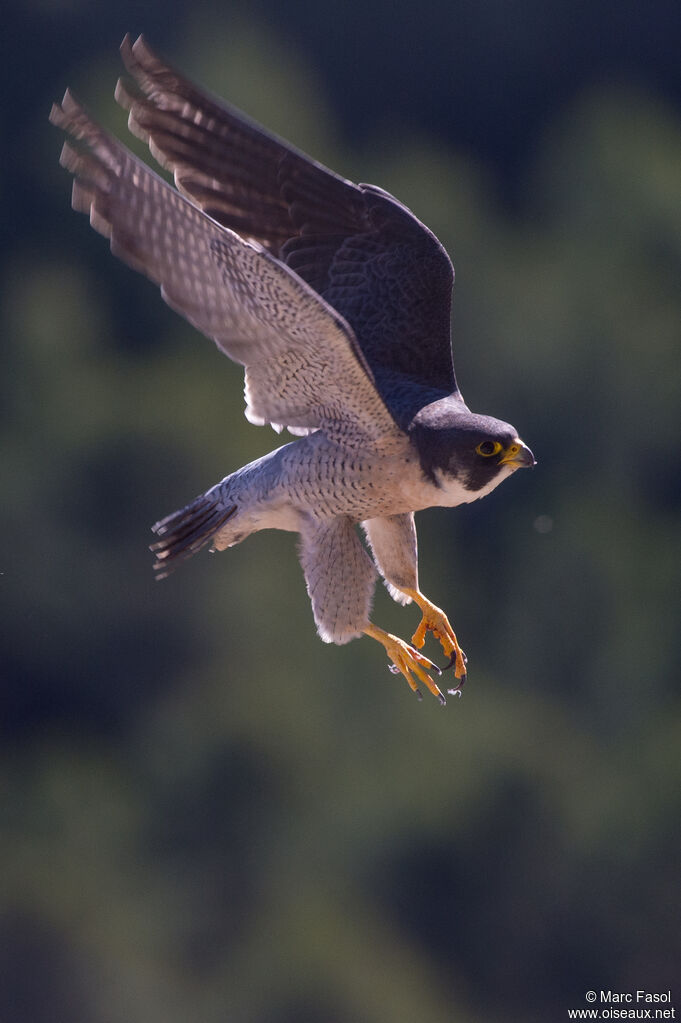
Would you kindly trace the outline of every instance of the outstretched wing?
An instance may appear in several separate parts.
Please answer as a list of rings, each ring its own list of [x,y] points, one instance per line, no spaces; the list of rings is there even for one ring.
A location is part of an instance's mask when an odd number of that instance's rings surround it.
[[[148,143],[154,157],[174,174],[177,187],[221,224],[259,243],[289,266],[350,323],[384,397],[398,420],[402,410],[395,406],[395,392],[411,384],[445,393],[457,391],[451,355],[450,317],[453,267],[438,239],[404,206],[380,188],[348,182],[271,134],[233,108],[207,95],[155,55],[141,35],[133,44],[127,35],[121,47],[123,60],[139,89],[121,79],[115,97],[129,112],[129,129]]]
[[[302,432],[320,427],[349,444],[395,432],[395,424],[377,392],[351,328],[320,296],[257,242],[245,240],[212,219],[133,156],[123,145],[97,125],[67,91],[61,105],[53,106],[50,119],[77,143],[65,142],[60,162],[74,175],[72,203],[75,209],[89,214],[92,227],[110,239],[112,252],[160,285],[165,301],[215,342],[226,354],[246,367],[247,417],[255,422],[281,424]]]

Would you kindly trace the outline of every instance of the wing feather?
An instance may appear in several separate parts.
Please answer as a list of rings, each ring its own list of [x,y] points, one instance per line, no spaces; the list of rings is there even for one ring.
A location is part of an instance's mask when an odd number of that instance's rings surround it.
[[[72,138],[64,143],[61,162],[73,175],[73,208],[89,214],[93,228],[109,238],[114,254],[161,286],[165,301],[216,343],[229,356],[246,367],[247,416],[254,420],[290,426],[297,432],[322,428],[348,443],[372,440],[397,429],[372,381],[372,375],[350,326],[309,286],[258,243],[246,240],[217,222],[163,180],[97,124],[67,91],[61,104],[53,107],[50,120]]]
[[[224,201],[226,214],[232,212],[252,218],[253,236],[276,253],[279,245],[297,231],[291,219],[290,202],[299,200],[299,214],[309,226],[327,221],[331,210],[345,232],[358,230],[366,221],[363,198],[358,187],[314,161],[222,101],[207,94],[154,54],[142,35],[133,43],[128,35],[120,46],[123,62],[141,92],[133,92],[123,78],[115,89],[118,102],[129,111],[129,130],[148,143],[156,159],[174,174],[177,187],[197,201],[204,190],[214,194],[218,205]],[[217,219],[216,210],[209,204],[204,209]]]
[[[419,389],[428,388],[430,397],[458,391],[452,363],[450,321],[453,266],[439,241],[408,209],[380,188],[349,182],[270,133],[237,110],[207,94],[158,57],[141,36],[133,43],[127,35],[121,46],[122,59],[135,84],[121,78],[116,91],[117,100],[129,111],[129,126],[134,133],[147,142],[154,157],[173,174],[178,188],[221,224],[259,242],[288,265],[349,322],[374,374],[377,386],[397,420],[408,419],[424,398]]]

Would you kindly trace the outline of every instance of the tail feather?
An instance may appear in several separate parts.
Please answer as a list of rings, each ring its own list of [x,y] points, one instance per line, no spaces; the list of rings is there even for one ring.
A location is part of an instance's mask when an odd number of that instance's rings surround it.
[[[161,538],[149,547],[156,559],[153,566],[157,580],[167,577],[179,563],[187,559],[207,545],[224,524],[236,512],[236,505],[225,507],[218,496],[209,492],[200,496],[188,505],[161,520],[152,526],[152,531]]]

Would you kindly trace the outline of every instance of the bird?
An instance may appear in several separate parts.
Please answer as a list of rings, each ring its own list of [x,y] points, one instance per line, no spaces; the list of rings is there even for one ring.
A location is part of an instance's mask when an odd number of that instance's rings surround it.
[[[144,37],[125,36],[120,48],[125,71],[115,87],[115,100],[128,111],[128,126],[175,181],[172,185],[94,120],[69,89],[51,111],[49,120],[67,135],[59,161],[73,176],[72,207],[89,215],[92,227],[110,240],[111,253],[159,285],[163,300],[245,369],[245,415],[251,423],[287,430],[296,438],[240,468],[152,527],[155,575],[160,579],[205,546],[221,551],[266,528],[298,533],[299,557],[318,634],[323,641],[340,645],[366,635],[384,646],[392,673],[401,675],[421,700],[421,684],[444,705],[447,701],[438,684],[444,670],[454,668],[450,693],[459,695],[467,676],[467,658],[445,613],[420,590],[415,512],[434,506],[453,507],[483,498],[517,470],[537,463],[513,425],[468,409],[455,378],[451,338],[452,262],[438,239],[403,203],[379,187],[347,180],[194,84],[154,52]],[[397,603],[418,605],[422,618],[409,643],[373,623],[371,602],[380,577]],[[449,660],[443,670],[422,651],[431,632]]]

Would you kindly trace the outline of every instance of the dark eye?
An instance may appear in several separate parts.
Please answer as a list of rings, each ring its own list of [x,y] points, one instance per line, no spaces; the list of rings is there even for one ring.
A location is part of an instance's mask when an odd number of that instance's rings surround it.
[[[486,440],[477,445],[476,449],[475,449],[478,454],[484,457],[490,457],[499,453],[502,449],[501,443],[497,441]]]

